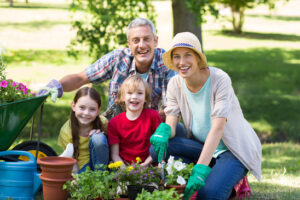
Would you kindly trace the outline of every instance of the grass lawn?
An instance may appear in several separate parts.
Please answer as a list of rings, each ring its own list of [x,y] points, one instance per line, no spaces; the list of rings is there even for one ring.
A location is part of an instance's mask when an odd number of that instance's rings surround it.
[[[300,199],[300,127],[299,123],[300,119],[300,67],[300,0],[291,0],[269,15],[267,8],[261,7],[248,11],[245,20],[244,35],[233,35],[229,32],[230,24],[223,17],[217,20],[211,17],[207,17],[207,23],[203,24],[203,44],[209,65],[221,68],[227,72],[232,79],[233,86],[238,97],[246,119],[250,122],[263,142],[262,183],[257,182],[251,174],[249,178],[252,194],[251,199]],[[7,77],[23,82],[36,91],[53,78],[59,79],[67,74],[81,71],[93,61],[87,55],[87,51],[83,48],[77,61],[67,56],[67,45],[75,34],[70,25],[72,13],[68,9],[68,5],[62,0],[57,0],[45,3],[37,0],[32,0],[28,5],[23,2],[15,2],[15,8],[9,8],[6,1],[0,1],[0,47],[5,46],[5,63],[7,67]],[[75,92],[67,93],[54,104],[48,99],[45,105],[42,133],[42,141],[54,148],[58,154],[62,152],[56,141],[60,128],[67,119],[70,111],[70,105]],[[172,36],[171,7],[170,1],[154,1],[158,14],[157,25],[159,40],[159,47],[167,48]],[[31,122],[29,122],[14,145],[19,142],[28,139]],[[99,87],[102,95],[102,110],[106,108],[107,100],[105,83]],[[36,123],[34,130],[38,131]]]

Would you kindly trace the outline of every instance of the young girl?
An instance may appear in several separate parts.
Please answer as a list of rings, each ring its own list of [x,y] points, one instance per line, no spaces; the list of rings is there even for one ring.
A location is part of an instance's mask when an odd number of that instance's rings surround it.
[[[96,169],[98,164],[102,164],[107,165],[109,158],[109,152],[107,140],[106,136],[104,135],[105,129],[105,124],[107,124],[107,119],[99,115],[101,101],[100,97],[97,91],[93,88],[87,87],[83,87],[77,91],[73,100],[72,104],[72,108],[69,120],[62,126],[58,139],[58,144],[64,149],[69,150],[70,145],[69,143],[73,144],[74,148],[74,153],[71,151],[74,158],[78,160],[79,173],[85,170],[88,165],[92,170]]]
[[[142,166],[146,167],[152,163],[152,159],[149,155],[150,139],[151,136],[161,122],[160,114],[155,110],[151,109],[147,109],[147,107],[150,102],[150,95],[151,95],[149,87],[145,80],[138,75],[133,75],[123,82],[118,94],[117,102],[123,106],[124,106],[126,111],[121,113],[110,120],[107,128],[108,130],[108,140],[111,150],[111,157],[113,162],[121,161],[125,164],[129,164],[136,161],[136,157],[140,157],[142,161]]]

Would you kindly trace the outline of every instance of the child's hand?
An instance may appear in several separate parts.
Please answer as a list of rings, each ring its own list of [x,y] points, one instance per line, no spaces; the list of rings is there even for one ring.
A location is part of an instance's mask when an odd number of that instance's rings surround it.
[[[145,169],[152,163],[148,163],[144,162],[139,165]]]
[[[150,166],[153,161],[151,156],[148,156],[144,162],[140,164],[145,170],[148,166]]]
[[[94,134],[97,134],[102,133],[103,134],[100,129],[94,129],[90,131],[88,136],[90,137],[91,136]]]

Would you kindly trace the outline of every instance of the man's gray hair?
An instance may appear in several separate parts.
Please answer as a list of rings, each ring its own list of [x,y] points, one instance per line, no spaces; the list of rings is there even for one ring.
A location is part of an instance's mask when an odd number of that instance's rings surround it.
[[[154,36],[155,38],[156,36],[156,30],[153,23],[149,20],[148,19],[139,17],[140,18],[137,18],[132,21],[131,22],[128,26],[127,29],[127,40],[129,37],[129,33],[130,29],[135,27],[142,26],[146,26],[146,25],[150,26],[151,29]]]

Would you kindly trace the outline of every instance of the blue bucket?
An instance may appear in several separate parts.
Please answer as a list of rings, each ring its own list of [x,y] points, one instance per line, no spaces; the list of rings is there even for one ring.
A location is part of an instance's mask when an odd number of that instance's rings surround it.
[[[31,153],[24,151],[4,151],[0,152],[0,156],[8,156],[12,155],[19,156],[21,155],[29,158],[29,161],[7,162],[0,162],[0,199],[16,199],[29,200],[35,199],[35,195],[41,186],[41,180],[37,171],[37,166],[35,157]]]

